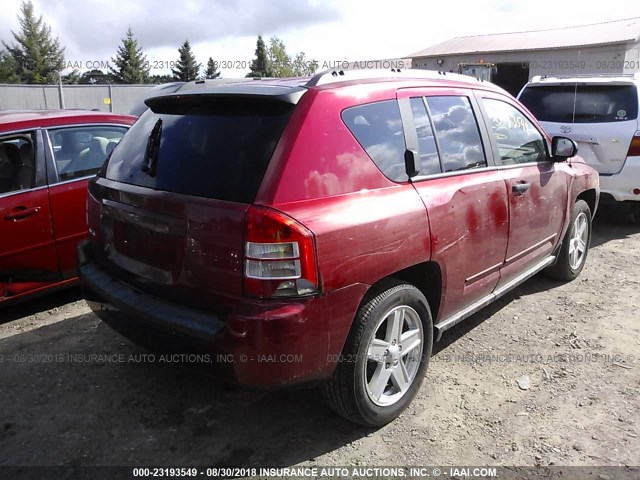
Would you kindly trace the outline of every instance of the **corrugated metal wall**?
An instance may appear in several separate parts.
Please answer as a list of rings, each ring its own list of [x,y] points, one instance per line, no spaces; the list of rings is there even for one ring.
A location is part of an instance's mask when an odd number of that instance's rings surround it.
[[[59,109],[63,107],[67,109],[97,109],[102,111],[118,113],[128,113],[137,100],[155,85],[112,85],[110,94],[109,85],[65,85],[61,87],[57,85],[0,85],[0,110],[45,109]],[[111,98],[111,104],[106,100]],[[61,91],[63,104],[61,101]]]

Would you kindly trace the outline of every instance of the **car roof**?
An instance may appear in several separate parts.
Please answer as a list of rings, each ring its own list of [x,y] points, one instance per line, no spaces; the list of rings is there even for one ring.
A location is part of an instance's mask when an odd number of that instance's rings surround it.
[[[633,74],[611,74],[589,75],[563,75],[535,76],[527,83],[526,87],[532,87],[557,85],[576,84],[605,85],[640,85],[640,71]]]
[[[134,116],[87,110],[6,110],[0,112],[0,131],[4,131],[20,129],[33,128],[48,127],[60,125],[69,125],[87,123],[111,123],[128,125],[132,125],[138,117]]]
[[[182,88],[176,92],[149,98],[145,100],[146,104],[153,107],[166,101],[178,100],[182,97],[194,95],[212,95],[247,96],[251,95],[268,96],[275,100],[279,100],[295,104],[308,89],[334,89],[363,84],[380,84],[380,89],[422,87],[437,87],[470,88],[489,90],[507,94],[505,90],[491,83],[479,80],[474,77],[451,73],[425,70],[391,70],[367,70],[325,71],[310,77],[268,78],[256,78],[252,81],[245,79],[220,85],[202,84],[200,89],[195,84],[186,89]]]

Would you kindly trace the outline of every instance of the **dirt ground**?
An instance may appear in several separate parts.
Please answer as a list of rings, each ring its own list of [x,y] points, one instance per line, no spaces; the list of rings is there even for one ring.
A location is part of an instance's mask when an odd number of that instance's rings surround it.
[[[640,260],[640,228],[601,217],[595,222],[592,246],[584,273],[573,283],[562,284],[537,276],[445,335],[437,345],[421,392],[407,412],[389,425],[376,431],[357,427],[334,415],[323,403],[317,390],[255,392],[220,384],[215,379],[183,366],[144,361],[113,361],[103,358],[112,354],[143,355],[148,352],[122,339],[91,314],[75,290],[0,311],[0,465],[241,465],[246,466],[337,465],[611,465],[640,465]],[[51,361],[55,354],[68,355],[64,361]],[[101,358],[86,360],[90,354],[103,354]]]

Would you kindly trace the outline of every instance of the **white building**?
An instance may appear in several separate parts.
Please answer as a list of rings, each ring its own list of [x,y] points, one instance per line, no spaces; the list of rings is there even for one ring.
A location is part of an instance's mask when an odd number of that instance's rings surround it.
[[[629,19],[572,27],[523,32],[457,37],[408,56],[412,59],[412,68],[458,72],[459,63],[494,63],[498,67],[492,81],[514,94],[534,75],[601,74],[631,73],[640,71],[640,17]]]

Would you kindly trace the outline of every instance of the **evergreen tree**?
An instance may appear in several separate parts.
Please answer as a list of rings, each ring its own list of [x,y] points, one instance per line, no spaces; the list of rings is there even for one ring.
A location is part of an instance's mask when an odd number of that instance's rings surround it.
[[[176,80],[173,75],[153,75],[149,78],[149,82],[155,84],[160,84],[176,82],[174,81]]]
[[[87,71],[82,74],[78,82],[80,84],[104,84],[113,83],[114,79],[110,73],[106,73],[101,70],[97,69],[92,69],[94,70]]]
[[[59,75],[64,68],[64,48],[60,47],[58,38],[53,38],[50,27],[44,22],[42,16],[36,18],[31,0],[22,1],[18,18],[20,26],[20,33],[11,32],[16,43],[12,45],[3,44],[14,61],[17,75],[21,82],[32,84],[58,83]]]
[[[221,72],[217,70],[216,65],[212,57],[209,57],[204,75],[204,79],[215,79],[220,77],[221,73]]]
[[[267,77],[272,76],[268,63],[267,53],[267,49],[263,39],[261,35],[259,35],[256,43],[255,56],[250,67],[250,73],[245,76],[248,77]]]
[[[134,37],[131,28],[127,30],[126,37],[122,40],[122,44],[118,49],[116,57],[111,59],[115,67],[109,66],[109,69],[116,82],[130,84],[139,84],[148,82],[150,69],[147,59],[137,41]]]
[[[70,85],[74,84],[78,84],[81,78],[81,74],[80,73],[77,69],[73,69],[73,71],[65,75],[62,75],[60,80],[64,84]]]
[[[179,54],[179,58],[176,64],[176,68],[172,69],[172,73],[175,79],[181,81],[192,81],[197,79],[198,77],[201,65],[197,63],[195,56],[192,51],[189,41],[187,39],[178,50]]]
[[[6,52],[2,51],[0,53],[0,84],[19,83],[20,79],[16,72],[17,68],[16,62],[11,55]]]

